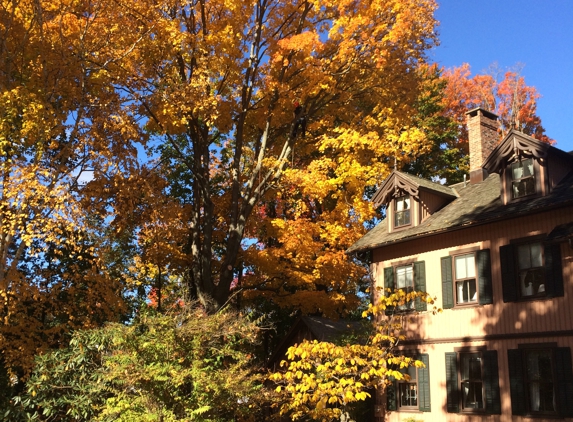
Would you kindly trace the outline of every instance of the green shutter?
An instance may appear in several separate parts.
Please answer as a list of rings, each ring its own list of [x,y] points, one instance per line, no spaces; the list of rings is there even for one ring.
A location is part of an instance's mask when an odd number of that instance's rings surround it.
[[[524,383],[524,377],[523,358],[522,351],[518,349],[511,349],[507,351],[508,353],[508,364],[510,383],[510,390],[512,413],[514,415],[526,415],[526,397]]]
[[[416,359],[423,362],[426,368],[418,368],[418,379],[419,401],[419,410],[425,412],[431,412],[430,388],[429,367],[429,354],[421,354]]]
[[[561,252],[560,244],[551,244],[549,245],[545,245],[544,249],[545,267],[545,285],[546,293],[548,297],[564,296],[564,291],[562,271]]]
[[[421,291],[426,292],[425,267],[425,261],[414,262],[413,272],[414,270],[414,286],[416,291]],[[416,311],[427,311],[427,303],[419,298],[416,298],[415,303],[415,307]]]
[[[384,296],[388,296],[387,288],[388,290],[389,288],[391,292],[393,292],[395,288],[394,277],[394,268],[392,267],[386,267],[388,268],[384,268]],[[386,315],[392,314],[394,310],[394,309],[393,305],[392,307],[387,307],[385,311]]]
[[[446,380],[447,402],[447,413],[459,413],[459,394],[458,381],[457,358],[457,353],[453,352],[449,352],[445,354],[446,362]]]
[[[556,393],[558,412],[561,417],[573,417],[573,368],[570,348],[566,347],[556,348],[554,353],[555,359],[554,369],[557,383]]]
[[[397,399],[396,395],[397,393],[397,383],[398,382],[394,381],[386,387],[387,406],[387,410],[392,411],[396,411],[397,409]]]
[[[452,262],[452,258],[449,256],[441,258],[442,289],[442,305],[443,309],[453,308],[454,304],[453,291]]]
[[[513,245],[505,245],[500,247],[500,251],[501,271],[502,279],[503,301],[506,302],[513,302],[518,300],[517,279],[515,253],[515,249]]]
[[[497,351],[493,350],[491,351],[486,351],[482,352],[483,360],[483,379],[485,390],[485,409],[488,414],[501,414],[501,405],[499,381],[499,375]]]
[[[479,304],[483,305],[493,303],[493,297],[492,278],[491,269],[490,250],[487,249],[476,251],[478,273]]]

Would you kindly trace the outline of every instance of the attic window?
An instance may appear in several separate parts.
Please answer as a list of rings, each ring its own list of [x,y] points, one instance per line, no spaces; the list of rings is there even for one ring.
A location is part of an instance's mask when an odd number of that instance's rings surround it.
[[[530,195],[535,194],[534,165],[533,159],[531,158],[512,163],[511,165],[512,189],[512,198],[515,199]]]
[[[409,225],[411,221],[410,214],[410,195],[405,195],[395,199],[395,213],[394,226],[399,227]]]

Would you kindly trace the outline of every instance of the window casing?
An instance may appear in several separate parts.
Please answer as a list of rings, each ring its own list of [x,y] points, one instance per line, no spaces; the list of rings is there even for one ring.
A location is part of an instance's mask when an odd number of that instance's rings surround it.
[[[418,395],[417,368],[411,366],[401,370],[401,372],[409,375],[409,380],[401,380],[397,382],[397,393],[398,395],[397,400],[399,409],[405,410],[408,409],[418,409]]]
[[[429,358],[428,354],[415,354],[410,356],[417,360],[420,360],[425,366],[418,368],[411,366],[404,368],[395,368],[404,374],[409,375],[409,380],[395,380],[386,388],[387,402],[387,409],[393,411],[410,411],[414,410],[424,412],[431,412],[429,369]]]
[[[484,405],[482,358],[480,352],[475,352],[471,353],[459,353],[460,369],[459,378],[460,376],[462,410],[484,410]]]
[[[504,303],[522,300],[545,299],[564,295],[563,270],[561,258],[561,245],[557,243],[544,244],[542,237],[538,236],[532,239],[519,239],[499,248],[500,254],[503,296]]]
[[[454,256],[455,291],[456,301],[456,305],[477,303],[478,295],[476,276],[475,253]]]
[[[407,294],[413,292],[414,288],[413,265],[407,265],[401,266],[395,268],[396,276],[396,288],[402,290]],[[402,305],[397,308],[403,311],[410,310],[414,310],[414,301],[410,301]]]
[[[448,413],[466,413],[501,414],[501,400],[499,384],[499,376],[497,351],[493,350],[489,351],[482,346],[472,348],[462,347],[456,352],[449,352],[445,354],[446,360],[446,381],[447,403],[446,409]]]
[[[553,361],[551,349],[535,349],[531,350],[524,350],[525,354],[525,388],[527,399],[528,410],[532,413],[544,413],[556,411],[555,400],[555,391],[553,377]]]
[[[530,158],[511,163],[511,184],[512,198],[515,199],[535,194],[536,192],[536,187],[534,165],[534,160]]]
[[[410,225],[411,221],[411,200],[410,195],[405,195],[394,199],[395,204],[394,213],[394,227],[400,227]]]
[[[545,296],[545,272],[543,262],[543,248],[540,242],[521,244],[516,247],[518,269],[519,291],[521,297]]]
[[[508,363],[512,414],[517,415],[540,417],[573,417],[573,403],[570,398],[573,390],[573,368],[571,356],[571,349],[567,347],[557,347],[557,343],[532,344],[520,344],[517,349],[508,350]]]
[[[442,309],[448,309],[460,306],[479,305],[493,304],[493,291],[491,267],[490,249],[484,249],[480,250],[474,249],[463,251],[452,251],[450,255],[441,258],[442,298]]]
[[[403,262],[384,268],[384,289],[387,294],[391,294],[398,289],[403,290],[406,294],[415,291],[426,291],[425,272],[425,261],[417,261],[408,263]],[[388,306],[385,313],[389,315],[397,311],[427,311],[427,303],[419,298],[415,299],[397,307]]]

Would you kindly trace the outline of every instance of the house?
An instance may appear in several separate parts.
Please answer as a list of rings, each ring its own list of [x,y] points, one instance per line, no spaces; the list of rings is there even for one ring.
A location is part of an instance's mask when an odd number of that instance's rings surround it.
[[[369,254],[376,287],[424,290],[437,298],[436,305],[444,310],[436,316],[418,306],[419,314],[412,313],[413,306],[404,306],[399,311],[413,314],[404,329],[409,341],[399,343],[405,353],[414,353],[426,363],[424,373],[411,367],[412,380],[395,383],[383,397],[378,397],[377,420],[399,421],[410,419],[426,421],[546,421],[558,419],[573,420],[573,305],[573,155],[514,130],[499,141],[497,116],[479,108],[467,113],[470,149],[470,180],[451,186],[445,186],[397,171],[392,172],[373,196],[375,206],[386,206],[386,218],[346,251],[351,254]]]

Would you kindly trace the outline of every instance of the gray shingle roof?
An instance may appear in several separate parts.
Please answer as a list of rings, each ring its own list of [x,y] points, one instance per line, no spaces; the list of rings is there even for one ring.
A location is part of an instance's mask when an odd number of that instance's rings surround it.
[[[559,207],[573,204],[573,172],[570,172],[554,190],[547,195],[504,205],[500,197],[500,179],[498,174],[490,175],[486,180],[477,184],[458,184],[453,188],[460,195],[443,208],[429,217],[418,226],[394,232],[388,233],[386,220],[384,220],[349,248],[347,254],[370,250],[382,246],[436,233],[460,229],[464,227],[542,211],[555,207]]]

